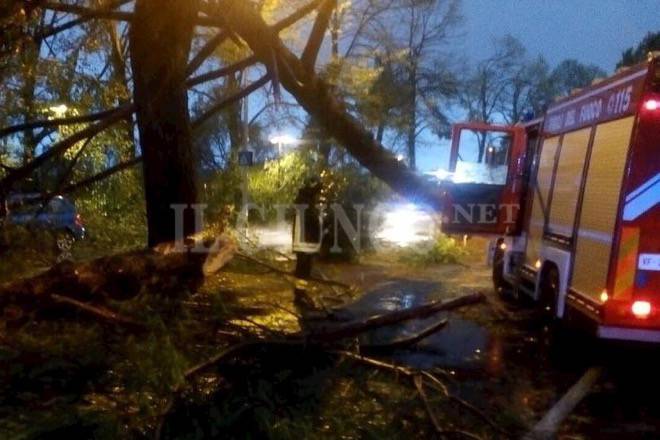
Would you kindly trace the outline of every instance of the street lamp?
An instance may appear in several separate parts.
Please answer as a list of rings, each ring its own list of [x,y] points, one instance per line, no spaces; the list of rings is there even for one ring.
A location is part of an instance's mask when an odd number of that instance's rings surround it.
[[[63,116],[64,116],[68,109],[68,106],[65,104],[59,104],[61,105],[52,106],[48,109],[51,111],[55,114],[55,116],[59,118]]]
[[[278,152],[281,156],[283,146],[288,145],[297,145],[301,143],[301,141],[291,136],[286,134],[278,135],[273,136],[269,139],[270,143],[278,146]]]

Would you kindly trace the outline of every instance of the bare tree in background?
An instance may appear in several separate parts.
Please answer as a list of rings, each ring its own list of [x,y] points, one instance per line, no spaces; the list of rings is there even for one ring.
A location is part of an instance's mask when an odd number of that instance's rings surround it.
[[[443,101],[455,94],[456,82],[453,74],[454,64],[452,55],[448,49],[461,21],[460,0],[395,0],[389,10],[370,26],[369,35],[373,51],[378,54],[379,62],[384,68],[384,75],[382,85],[386,84],[397,87],[389,93],[397,94],[399,102],[389,102],[398,111],[403,124],[404,134],[409,166],[416,168],[416,152],[419,136],[427,129],[440,136],[446,135],[448,119],[444,111]]]
[[[402,8],[403,16],[403,22],[407,28],[407,42],[405,63],[407,80],[407,86],[405,90],[408,100],[407,148],[408,152],[409,164],[412,168],[416,168],[416,155],[417,139],[420,133],[424,130],[426,122],[420,109],[430,98],[431,94],[441,95],[449,91],[442,82],[441,60],[443,52],[446,48],[447,40],[460,20],[459,6],[460,2],[456,0],[442,1],[430,1],[406,0]],[[435,106],[435,120],[439,115],[439,108]]]
[[[525,80],[521,74],[524,70],[525,49],[519,42],[512,37],[506,37],[495,43],[495,50],[493,55],[478,63],[475,68],[470,70],[465,81],[463,82],[460,95],[460,102],[467,113],[468,120],[489,123],[493,123],[496,117],[501,114],[504,104],[510,96],[512,83],[519,88],[524,88]],[[482,162],[484,158],[486,138],[479,135],[478,162]],[[515,102],[519,102],[519,96],[514,96]],[[517,89],[514,94],[521,94]]]

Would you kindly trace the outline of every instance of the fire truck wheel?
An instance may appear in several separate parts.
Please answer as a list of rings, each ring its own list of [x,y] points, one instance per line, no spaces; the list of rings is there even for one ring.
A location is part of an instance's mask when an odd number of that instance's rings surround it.
[[[543,271],[540,286],[540,303],[543,309],[543,313],[552,319],[555,319],[557,315],[557,304],[559,292],[559,272],[555,266],[549,266]]]

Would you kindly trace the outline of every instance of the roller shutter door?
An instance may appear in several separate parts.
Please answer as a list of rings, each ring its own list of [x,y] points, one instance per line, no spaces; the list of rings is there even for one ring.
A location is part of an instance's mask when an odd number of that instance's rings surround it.
[[[633,116],[623,119],[601,124],[596,129],[588,171],[578,232],[572,287],[580,293],[597,298],[606,286],[612,247],[612,242],[621,188],[634,120]]]

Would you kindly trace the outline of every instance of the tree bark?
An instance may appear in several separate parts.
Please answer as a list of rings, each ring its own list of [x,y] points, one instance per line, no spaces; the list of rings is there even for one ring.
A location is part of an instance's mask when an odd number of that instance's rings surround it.
[[[236,247],[234,243],[225,237],[220,237],[214,249],[208,253],[177,252],[173,243],[164,244],[153,249],[139,250],[78,263],[63,262],[36,276],[0,285],[0,312],[6,321],[21,323],[34,311],[45,311],[62,303],[85,305],[101,310],[107,306],[109,301],[126,301],[134,298],[142,292],[156,293],[162,296],[177,297],[196,291],[206,276],[217,272],[233,257]]]
[[[185,83],[187,65],[197,10],[195,1],[159,0],[137,0],[130,32],[130,47],[134,84],[134,96],[143,162],[149,246],[176,240],[175,216],[171,204],[196,204],[197,196],[187,93]],[[189,235],[195,232],[194,212],[187,208],[184,212],[183,233]]]

